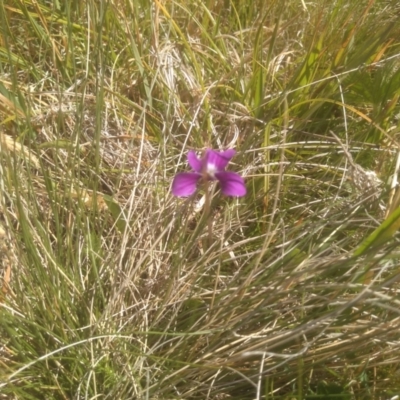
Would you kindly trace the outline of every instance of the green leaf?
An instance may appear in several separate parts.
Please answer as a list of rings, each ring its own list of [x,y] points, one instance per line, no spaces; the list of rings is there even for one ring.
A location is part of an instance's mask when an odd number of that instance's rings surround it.
[[[390,240],[400,227],[400,207],[396,208],[382,224],[377,228],[365,239],[363,241],[353,253],[354,256],[359,256],[363,254],[368,250],[374,247],[376,247]]]
[[[124,214],[120,206],[112,197],[107,195],[103,195],[103,198],[114,220],[116,226],[121,233],[125,231],[127,223],[125,219]]]

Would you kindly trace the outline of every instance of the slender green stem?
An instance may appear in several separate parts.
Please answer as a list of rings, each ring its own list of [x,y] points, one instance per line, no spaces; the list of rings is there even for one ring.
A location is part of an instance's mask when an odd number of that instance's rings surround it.
[[[210,183],[207,179],[205,182],[205,200],[204,217],[207,221],[208,231],[208,246],[210,247],[212,243],[212,228],[211,207],[211,200],[210,187]]]

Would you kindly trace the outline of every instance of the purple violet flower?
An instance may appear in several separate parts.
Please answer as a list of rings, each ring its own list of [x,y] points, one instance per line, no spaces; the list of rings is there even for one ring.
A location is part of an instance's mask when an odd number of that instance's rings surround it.
[[[189,151],[187,158],[190,166],[195,172],[186,172],[178,173],[175,177],[172,184],[172,192],[174,196],[185,197],[192,195],[196,190],[197,184],[202,178],[209,181],[218,180],[221,186],[222,193],[229,196],[236,196],[240,197],[246,195],[247,190],[244,181],[242,177],[236,173],[225,171],[227,165],[231,159],[237,152],[232,149],[220,152],[209,149],[207,149],[200,160],[194,151]]]

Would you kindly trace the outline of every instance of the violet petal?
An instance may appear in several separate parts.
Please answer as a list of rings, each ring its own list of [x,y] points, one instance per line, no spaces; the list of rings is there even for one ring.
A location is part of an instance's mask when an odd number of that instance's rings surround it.
[[[184,172],[182,173],[178,173],[174,178],[172,185],[172,191],[173,195],[181,197],[186,197],[192,195],[196,190],[197,183],[201,176],[200,174],[196,173],[188,173]]]
[[[206,152],[206,160],[207,168],[208,170],[211,165],[211,169],[215,169],[217,171],[223,171],[231,159],[236,153],[237,152],[233,149],[229,149],[225,151],[219,152],[209,149]]]
[[[236,173],[232,172],[228,172],[222,171],[224,172],[217,172],[215,175],[219,181],[221,186],[222,193],[229,196],[236,196],[240,197],[246,195],[247,191],[244,181],[242,177]]]
[[[198,158],[195,151],[192,150],[188,152],[187,159],[189,164],[193,170],[199,173],[203,172],[202,171],[202,160]]]

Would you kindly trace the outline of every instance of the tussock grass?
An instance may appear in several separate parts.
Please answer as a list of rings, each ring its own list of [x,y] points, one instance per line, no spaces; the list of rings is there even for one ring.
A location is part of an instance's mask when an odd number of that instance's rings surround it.
[[[206,399],[351,398],[388,398],[399,393],[400,329],[398,296],[399,264],[396,233],[398,228],[398,140],[400,60],[398,6],[395,2],[374,1],[309,3],[300,1],[268,2],[180,2],[108,1],[66,2],[5,0],[0,5],[0,269],[2,278],[0,304],[0,397],[10,399]],[[184,200],[171,197],[170,186],[174,173],[185,169],[187,150],[237,148],[231,168],[245,177],[249,194],[240,200],[225,198],[214,188],[210,214],[204,210],[204,191]]]

